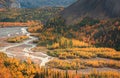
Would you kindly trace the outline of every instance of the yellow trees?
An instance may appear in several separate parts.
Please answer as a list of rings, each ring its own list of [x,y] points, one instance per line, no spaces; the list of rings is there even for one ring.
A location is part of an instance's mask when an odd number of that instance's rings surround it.
[[[33,21],[28,21],[28,26],[29,24],[28,30],[29,32],[34,33],[35,33],[42,30],[43,28],[43,24],[39,21],[35,21],[31,20]]]
[[[64,69],[64,70],[68,68],[69,69],[75,69],[73,70],[80,69],[86,69],[90,67],[91,68],[109,68],[116,69],[116,70],[120,68],[120,60],[119,62],[120,56],[119,58],[120,54],[120,53],[114,50],[115,49],[107,48],[99,48],[91,47],[88,47],[84,48],[74,48],[58,49],[52,50],[48,52],[48,55],[53,56],[59,59],[55,60],[50,60],[52,61],[48,62],[48,66],[52,67],[53,68]],[[76,60],[77,59],[79,60]]]
[[[99,51],[98,55],[99,57],[108,58],[119,60],[120,60],[120,52],[108,52],[100,53]]]
[[[64,37],[60,38],[60,39],[59,43],[60,47],[65,48],[67,48],[68,43],[68,39]]]
[[[79,47],[89,47],[90,45],[84,42],[78,40],[72,39],[68,39],[64,37],[61,38],[59,43],[61,47],[66,48]]]
[[[80,58],[87,58],[88,59],[97,57],[97,55],[93,53],[89,52],[79,51],[75,52],[74,53]]]
[[[91,78],[120,78],[119,72],[115,71],[106,71],[100,72],[95,71],[91,72],[92,73],[88,76]]]
[[[77,40],[73,39],[72,40],[73,46],[76,47],[89,47],[90,45],[82,41]]]
[[[14,58],[8,58],[4,53],[0,53],[0,78],[120,78],[120,75],[118,71],[104,71],[100,72],[96,70],[91,70],[91,72],[87,74],[83,74],[79,72],[77,73],[74,72],[76,71],[68,70],[69,69],[76,69],[74,70],[80,69],[84,69],[88,67],[86,66],[90,66],[90,65],[95,67],[102,66],[111,65],[109,66],[114,67],[116,64],[116,67],[120,68],[120,63],[119,63],[116,61],[110,61],[108,62],[104,60],[100,61],[93,60],[91,61],[87,61],[89,60],[84,61],[79,59],[75,59],[71,61],[65,60],[59,60],[57,59],[50,62],[48,64],[47,68],[41,67],[41,68],[37,65],[32,63],[32,62],[28,57],[28,60],[24,62]],[[53,69],[48,67],[48,66],[64,69],[66,70]]]
[[[47,48],[50,49],[55,49],[59,48],[60,44],[59,46],[59,43],[55,43],[51,45],[47,45]]]
[[[93,60],[87,59],[89,60],[77,59],[72,59],[66,60],[54,59],[56,60],[51,60],[51,61],[47,63],[47,65],[53,68],[57,68],[67,70],[65,69],[70,69],[74,70],[79,69],[86,69],[90,67],[93,68],[102,68],[106,67],[110,68],[119,69],[120,67],[120,62],[119,61],[111,60],[110,61],[106,60],[101,60],[103,59],[99,60],[93,59],[95,60],[91,59]]]
[[[51,49],[62,48],[63,49],[68,48],[81,47],[88,47],[92,46],[82,41],[77,40],[73,39],[69,39],[64,37],[62,37],[58,39],[57,42],[54,42],[55,37],[54,39],[50,39],[54,41],[51,41],[54,43],[47,48],[49,49],[53,48]],[[56,46],[58,47],[55,47]]]
[[[12,76],[10,70],[7,68],[6,67],[4,64],[5,60],[7,57],[5,54],[0,52],[0,78],[11,78]]]
[[[94,47],[90,47],[88,48],[73,48],[61,49],[57,49],[53,51],[49,51],[48,54],[49,55],[56,57],[64,57],[69,59],[80,58],[87,58],[87,59],[99,57],[104,58],[108,58],[118,60],[120,59],[120,53],[114,50],[115,49],[105,48],[94,48],[96,47],[92,48]]]
[[[0,63],[0,78],[12,78],[12,76],[9,70],[10,69],[8,69],[3,65],[5,64]],[[1,60],[1,59],[0,58],[0,60]]]
[[[42,30],[42,25],[40,25],[33,27],[29,27],[28,30],[29,32],[34,33],[38,31]]]
[[[54,60],[53,60],[47,63],[48,66],[61,69],[68,70],[66,69],[70,70],[68,69],[73,70],[75,70],[87,68],[79,63],[81,63],[80,60],[75,59],[75,60],[68,61],[66,60],[62,60],[56,59]]]
[[[37,71],[36,72],[36,68],[35,64],[32,64],[32,62],[29,58],[27,61],[28,62],[21,62],[19,59],[11,58],[6,57],[6,55],[2,53],[0,53],[0,72],[1,76],[0,74],[1,77],[0,78],[33,78],[35,74]]]
[[[21,35],[23,36],[18,36],[10,38],[7,39],[8,42],[14,43],[18,43],[23,41],[24,40],[28,39],[29,37],[25,35]]]
[[[5,27],[9,27],[14,26],[15,27],[19,26],[24,27],[28,26],[28,23],[18,22],[0,22],[0,26]]]
[[[52,51],[48,52],[48,56],[49,55],[56,57],[59,57],[61,59],[69,59],[82,58],[88,59],[97,57],[97,55],[93,53],[89,52],[79,51],[73,51],[67,52],[69,51],[65,51],[61,50],[63,51]]]

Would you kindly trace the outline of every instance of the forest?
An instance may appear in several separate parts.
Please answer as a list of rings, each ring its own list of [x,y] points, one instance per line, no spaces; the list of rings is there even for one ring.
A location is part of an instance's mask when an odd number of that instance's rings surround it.
[[[52,68],[58,70],[66,71],[66,70],[70,71],[71,70],[76,70],[77,74],[80,70],[85,69],[94,68],[92,69],[101,68],[111,68],[117,70],[120,68],[119,59],[120,61],[119,42],[119,31],[120,33],[119,24],[119,19],[114,19],[102,20],[94,19],[86,17],[81,20],[78,24],[73,25],[69,25],[69,26],[65,24],[65,20],[59,16],[58,16],[51,18],[47,21],[45,25],[37,24],[39,25],[34,24],[28,28],[28,31],[32,33],[31,35],[36,36],[40,39],[33,41],[34,43],[38,44],[36,48],[33,50],[38,50],[38,52],[41,48],[41,46],[45,47],[48,49],[47,54],[55,58],[46,64],[47,67]],[[86,77],[91,78],[105,78],[101,76],[103,75],[98,76],[98,75],[92,77],[85,74],[85,76],[81,76],[77,75],[77,77],[75,75],[75,78],[86,78]],[[110,78],[106,76],[104,76],[107,78]],[[114,39],[113,37],[114,35]]]
[[[39,45],[43,44],[52,49],[52,45],[55,48],[56,45],[56,48],[60,48],[77,47],[84,47],[86,45],[90,46],[91,45],[95,46],[96,47],[106,47],[113,48],[117,50],[120,50],[119,39],[120,39],[119,35],[120,31],[120,20],[119,18],[115,19],[101,20],[89,18],[88,17],[84,18],[80,21],[80,23],[73,25],[67,25],[65,24],[65,20],[59,16],[54,17],[49,19],[46,23],[46,24],[43,25],[38,21],[33,22],[30,26],[30,23],[29,26],[28,31],[32,33],[38,33],[37,37],[38,36],[40,40],[40,42],[38,42],[38,46]],[[35,22],[36,24],[34,24]],[[38,25],[36,25],[37,23]],[[40,23],[40,26],[39,24]],[[114,35],[115,34],[117,35]],[[77,43],[79,44],[76,44]]]
[[[63,7],[43,7],[43,8],[29,9],[23,9],[25,8],[21,9],[10,8],[8,9],[4,9],[4,11],[1,11],[0,14],[0,22],[26,22],[30,20],[38,20],[44,22],[45,22],[51,17],[52,17],[59,12],[63,10]]]
[[[82,74],[76,72],[78,71],[74,72],[74,73],[68,70],[64,71],[56,70],[50,68],[46,68],[42,67],[42,68],[35,64],[28,58],[28,60],[24,61],[20,61],[19,59],[11,58],[7,57],[7,55],[3,53],[0,53],[0,78],[97,78],[95,77],[100,78],[119,78],[120,76],[118,72],[114,71],[102,72],[98,72],[95,70],[91,71],[91,73],[89,74]]]

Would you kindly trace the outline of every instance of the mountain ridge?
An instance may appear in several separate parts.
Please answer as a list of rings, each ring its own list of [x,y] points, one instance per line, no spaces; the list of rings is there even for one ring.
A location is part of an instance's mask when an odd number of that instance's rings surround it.
[[[57,1],[59,0],[34,0],[34,2],[31,0],[17,0],[21,5],[23,8],[35,8],[47,6],[56,6],[54,7],[59,6],[65,6],[65,7],[70,5],[71,4],[77,0],[63,0],[65,1],[61,0]]]
[[[65,1],[61,0],[57,1],[59,0],[33,0],[35,1],[31,0],[1,0],[0,3],[0,7],[13,8],[33,8],[46,7],[62,7],[60,6],[65,7],[66,7],[75,2],[77,0],[63,0]]]
[[[119,6],[120,8],[119,2],[120,4],[120,0],[78,0],[78,1],[66,8],[65,9],[65,10],[61,12],[61,15],[66,19],[67,23],[72,22],[76,22],[74,21],[80,20],[81,17],[90,17],[100,19],[112,18],[116,17],[120,17],[120,10]]]

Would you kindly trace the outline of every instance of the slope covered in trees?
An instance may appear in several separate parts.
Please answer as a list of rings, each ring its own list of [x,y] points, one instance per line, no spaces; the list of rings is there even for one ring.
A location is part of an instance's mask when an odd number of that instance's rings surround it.
[[[97,47],[106,47],[115,48],[116,50],[120,50],[120,46],[119,43],[120,45],[119,39],[120,41],[120,20],[119,18],[114,19],[102,20],[95,19],[87,17],[83,18],[78,24],[71,25],[67,25],[65,24],[65,20],[58,16],[59,17],[52,18],[48,20],[46,24],[43,28],[44,29],[39,31],[41,35],[40,39],[44,38],[42,39],[45,40],[49,40],[53,39],[55,42],[61,39],[61,35],[62,36],[66,37],[70,39],[75,39],[86,42],[87,43],[95,45]],[[52,41],[49,42],[52,43]],[[45,34],[42,34],[43,33]]]
[[[48,18],[55,16],[58,12],[62,11],[64,9],[61,7],[49,7],[47,8],[43,8],[29,9],[10,9],[5,11],[1,11],[0,14],[0,22],[26,22],[30,20],[38,20],[44,22],[46,22]]]

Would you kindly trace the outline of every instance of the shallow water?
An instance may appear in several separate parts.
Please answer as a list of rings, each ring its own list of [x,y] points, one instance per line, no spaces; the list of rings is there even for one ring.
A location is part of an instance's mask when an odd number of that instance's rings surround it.
[[[5,37],[17,35],[23,34],[21,29],[24,27],[6,27],[4,28],[0,28],[0,37]],[[25,26],[24,28],[26,28]]]

